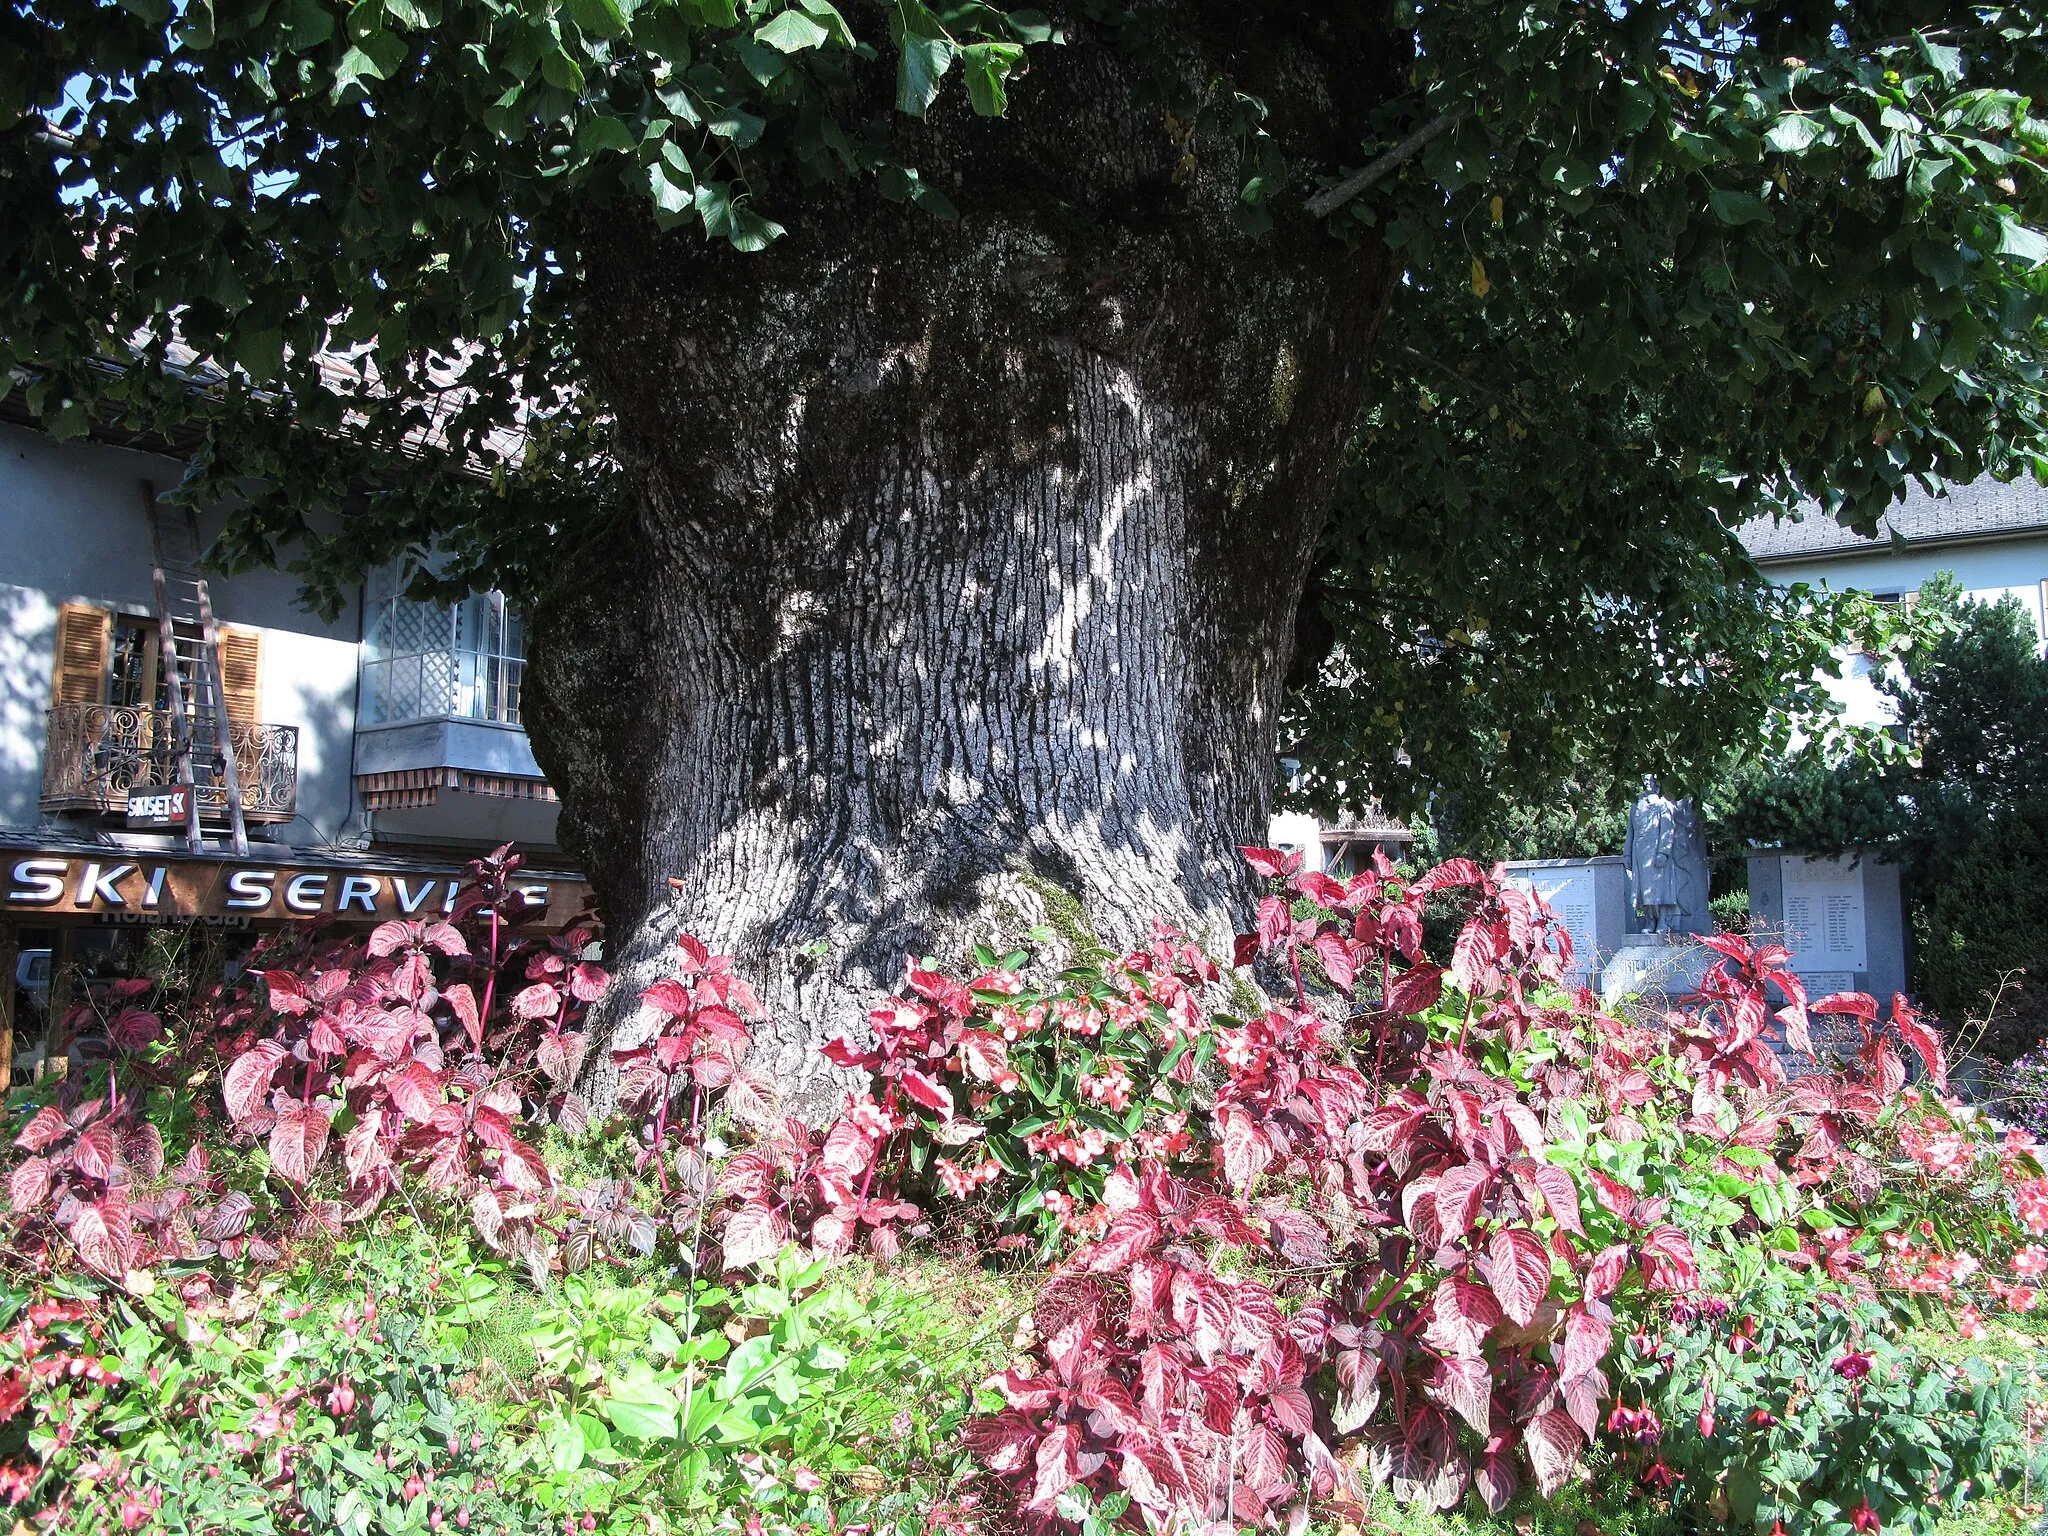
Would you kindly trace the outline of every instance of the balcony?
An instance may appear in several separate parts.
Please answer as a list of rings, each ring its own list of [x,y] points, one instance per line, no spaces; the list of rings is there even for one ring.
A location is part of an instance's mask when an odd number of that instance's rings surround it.
[[[179,780],[172,715],[168,711],[102,704],[64,703],[50,708],[41,800],[43,810],[125,813],[130,790],[173,787]],[[296,814],[298,728],[240,721],[228,724],[239,778],[244,820],[251,824],[287,822]],[[193,753],[193,775],[202,817],[225,821],[227,804],[222,757],[202,740]]]

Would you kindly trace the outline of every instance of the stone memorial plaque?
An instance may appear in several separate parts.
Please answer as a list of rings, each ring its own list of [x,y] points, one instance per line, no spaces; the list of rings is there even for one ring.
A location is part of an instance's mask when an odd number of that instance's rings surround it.
[[[1852,858],[1814,859],[1787,856],[1781,859],[1785,943],[1793,951],[1792,968],[1803,976],[1812,973],[1869,971],[1863,874]]]
[[[1547,900],[1573,941],[1573,963],[1568,975],[1576,981],[1584,981],[1597,965],[1600,934],[1597,912],[1595,871],[1587,866],[1510,871],[1508,883]]]
[[[1810,1000],[1836,993],[1856,990],[1854,973],[1843,971],[1831,972],[1815,971],[1799,972],[1800,979],[1805,986]]]

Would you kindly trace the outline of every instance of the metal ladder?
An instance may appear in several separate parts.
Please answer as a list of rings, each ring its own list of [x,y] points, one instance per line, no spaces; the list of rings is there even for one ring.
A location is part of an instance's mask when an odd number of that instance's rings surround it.
[[[141,484],[149,533],[158,628],[159,663],[169,699],[179,782],[187,787],[186,832],[189,850],[200,852],[203,840],[195,757],[218,761],[234,853],[246,857],[249,847],[231,726],[224,694],[217,625],[200,563],[204,552],[194,511],[163,507],[148,480]]]

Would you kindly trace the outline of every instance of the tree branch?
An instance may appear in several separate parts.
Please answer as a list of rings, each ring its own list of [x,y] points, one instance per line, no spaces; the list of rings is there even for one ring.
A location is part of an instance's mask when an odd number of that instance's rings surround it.
[[[1310,213],[1319,218],[1325,217],[1400,167],[1449,130],[1464,114],[1465,108],[1461,105],[1444,113],[1415,131],[1369,164],[1310,199],[1307,204]]]

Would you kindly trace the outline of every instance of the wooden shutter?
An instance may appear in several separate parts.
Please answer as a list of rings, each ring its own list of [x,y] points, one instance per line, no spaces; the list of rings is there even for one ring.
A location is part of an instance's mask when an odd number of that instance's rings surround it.
[[[253,725],[259,720],[261,706],[262,631],[232,626],[220,626],[219,647],[222,677],[222,689],[229,719],[236,724]]]
[[[52,703],[57,704],[75,703],[94,704],[105,701],[111,648],[112,612],[94,605],[66,603],[61,606],[58,617],[52,676]]]

